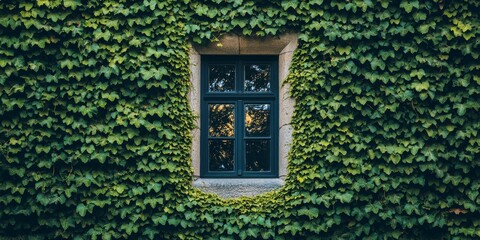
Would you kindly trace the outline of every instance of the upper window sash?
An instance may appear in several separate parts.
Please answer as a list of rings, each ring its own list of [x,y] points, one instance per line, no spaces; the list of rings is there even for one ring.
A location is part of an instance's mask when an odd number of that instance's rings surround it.
[[[240,95],[262,96],[274,98],[277,94],[278,90],[278,81],[273,80],[278,78],[278,56],[226,56],[208,55],[202,57],[202,80],[202,95],[205,97],[227,96],[234,97],[241,97]],[[252,76],[260,79],[261,83],[256,84],[249,80]],[[268,71],[268,84],[260,78],[267,73]],[[234,65],[235,70],[231,69]],[[248,87],[251,91],[248,92]]]

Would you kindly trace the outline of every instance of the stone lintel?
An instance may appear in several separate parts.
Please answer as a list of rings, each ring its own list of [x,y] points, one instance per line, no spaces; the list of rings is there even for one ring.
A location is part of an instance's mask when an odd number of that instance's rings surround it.
[[[206,45],[193,45],[198,54],[203,55],[280,55],[285,48],[292,42],[296,42],[299,34],[291,33],[285,34],[276,37],[245,37],[234,34],[227,34],[222,36],[219,40]]]

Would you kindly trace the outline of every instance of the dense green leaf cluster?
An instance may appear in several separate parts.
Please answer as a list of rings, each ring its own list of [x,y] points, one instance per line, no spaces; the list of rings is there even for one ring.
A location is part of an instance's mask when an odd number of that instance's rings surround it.
[[[250,0],[168,1],[84,0],[1,0],[0,12],[0,238],[27,238],[110,239],[114,238],[177,239],[209,238],[214,239],[320,239],[397,238],[406,239],[480,239],[480,1],[427,0],[376,1],[366,0],[258,1]],[[273,36],[290,31],[300,32],[300,45],[295,54],[288,79],[297,105],[293,119],[294,141],[289,160],[289,175],[284,188],[258,197],[224,200],[191,188],[192,175],[190,153],[194,115],[190,111],[187,96],[190,87],[188,61],[189,42],[203,43],[214,41],[224,33],[237,33],[248,36]]]

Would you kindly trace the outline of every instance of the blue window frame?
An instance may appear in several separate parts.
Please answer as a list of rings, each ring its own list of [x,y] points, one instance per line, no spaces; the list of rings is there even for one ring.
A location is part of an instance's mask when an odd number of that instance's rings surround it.
[[[201,57],[201,79],[201,177],[223,177],[240,178],[263,177],[278,177],[278,60],[278,56],[219,56],[210,55]]]

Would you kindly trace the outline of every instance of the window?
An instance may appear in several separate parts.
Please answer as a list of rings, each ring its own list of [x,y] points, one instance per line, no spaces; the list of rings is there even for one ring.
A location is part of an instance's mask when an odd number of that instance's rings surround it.
[[[201,56],[201,160],[200,173],[201,177],[226,177],[237,178],[260,177],[278,177],[278,56],[257,56],[238,55],[234,56]]]

